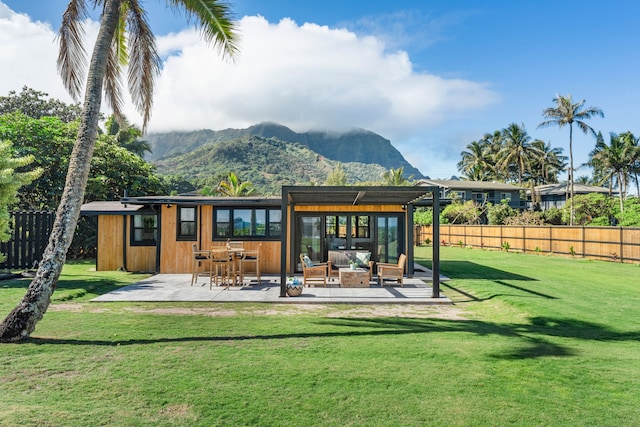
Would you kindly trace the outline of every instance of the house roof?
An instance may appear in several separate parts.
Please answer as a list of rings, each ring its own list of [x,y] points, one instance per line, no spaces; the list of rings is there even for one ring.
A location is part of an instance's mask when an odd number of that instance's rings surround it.
[[[427,179],[423,179],[418,181],[416,185],[427,186],[434,186],[443,187],[447,189],[456,190],[487,191],[487,190],[500,191],[518,191],[524,188],[515,185],[499,182],[482,181],[460,180],[447,180]]]
[[[552,184],[536,186],[533,191],[542,196],[553,195],[565,195],[567,192],[567,183],[561,183],[557,184]],[[593,186],[575,183],[574,184],[574,194],[581,194],[598,193],[609,194],[609,189],[604,187]],[[618,192],[614,190],[612,193],[617,194]]]
[[[404,205],[420,201],[429,196],[438,187],[412,186],[283,186],[282,191],[288,203],[302,205]]]
[[[280,197],[266,197],[262,196],[246,197],[216,197],[193,195],[177,195],[175,196],[151,196],[125,197],[121,199],[121,203],[136,204],[165,204],[188,205],[198,204],[199,205],[207,205],[226,206],[230,205],[269,206],[280,207]]]
[[[282,186],[282,194],[286,195],[288,203],[303,205],[404,205],[411,203],[423,205],[433,202],[427,199],[437,187],[417,186]],[[124,214],[133,214],[147,210],[150,205],[166,204],[185,205],[245,206],[258,207],[281,207],[282,198],[277,196],[263,197],[215,197],[192,195],[179,195],[175,196],[152,196],[124,197],[120,201],[94,202],[83,205],[81,212],[85,215]]]
[[[119,201],[94,201],[82,205],[81,210],[81,214],[86,215],[120,215],[127,214],[132,215],[146,210],[144,205],[134,205],[124,204]]]

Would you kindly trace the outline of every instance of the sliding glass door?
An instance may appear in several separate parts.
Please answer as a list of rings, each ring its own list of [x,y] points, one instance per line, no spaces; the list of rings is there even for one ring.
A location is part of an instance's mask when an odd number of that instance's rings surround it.
[[[335,214],[316,214],[312,215],[302,214],[297,217],[295,234],[296,264],[299,253],[305,253],[315,262],[325,262],[328,258],[328,251],[332,250],[357,251],[366,251],[371,253],[371,260],[378,262],[397,262],[400,253],[404,251],[404,226],[402,214],[369,214],[355,213]]]

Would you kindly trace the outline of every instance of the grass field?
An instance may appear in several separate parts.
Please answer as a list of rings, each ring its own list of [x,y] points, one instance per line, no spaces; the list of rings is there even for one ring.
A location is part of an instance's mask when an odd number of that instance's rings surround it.
[[[451,307],[413,306],[385,306],[171,303],[91,303],[90,298],[144,277],[119,272],[94,273],[90,264],[67,265],[49,310],[28,342],[0,345],[0,425],[69,426],[210,426],[214,425],[321,426],[425,426],[640,426],[640,281],[640,266],[526,254],[483,251],[449,247],[442,249],[442,272],[452,279],[441,290],[456,303]],[[21,299],[28,281],[4,281],[0,283],[0,307],[3,317]],[[417,248],[416,257],[429,267],[428,248]]]

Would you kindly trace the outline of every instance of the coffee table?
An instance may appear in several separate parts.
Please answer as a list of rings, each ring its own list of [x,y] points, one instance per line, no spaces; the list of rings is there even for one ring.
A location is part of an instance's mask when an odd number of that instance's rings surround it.
[[[346,268],[339,268],[339,282],[341,287],[369,287],[369,271],[365,269],[360,268],[356,269]]]

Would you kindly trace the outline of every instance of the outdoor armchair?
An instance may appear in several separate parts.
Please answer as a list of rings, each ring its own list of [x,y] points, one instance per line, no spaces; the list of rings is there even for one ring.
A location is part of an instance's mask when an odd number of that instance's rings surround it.
[[[378,281],[380,286],[384,286],[384,280],[393,280],[401,286],[403,286],[403,281],[404,269],[406,261],[406,254],[400,254],[397,264],[383,263],[377,263]]]
[[[327,283],[328,267],[329,269],[328,263],[316,263],[314,264],[306,254],[300,254],[300,260],[302,265],[303,271],[303,286],[310,286],[310,284],[318,284],[322,283],[325,288]]]

